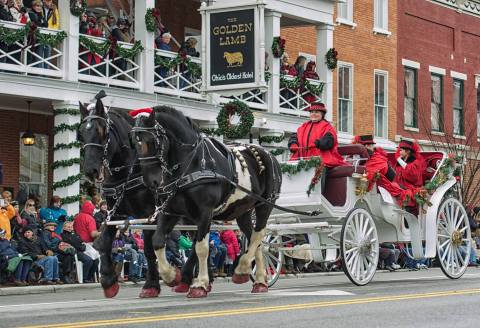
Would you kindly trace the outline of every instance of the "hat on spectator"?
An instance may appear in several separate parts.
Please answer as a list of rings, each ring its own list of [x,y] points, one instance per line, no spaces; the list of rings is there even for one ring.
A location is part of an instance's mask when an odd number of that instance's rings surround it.
[[[324,103],[320,102],[314,102],[305,110],[310,111],[321,111],[325,113],[327,112],[327,109]]]
[[[366,145],[375,144],[375,142],[372,135],[362,135],[360,136],[355,136],[353,143],[355,144],[359,144]]]
[[[57,225],[58,224],[52,221],[48,221],[50,222],[46,222],[44,225],[44,227],[53,226],[55,226],[56,228]]]
[[[33,232],[33,230],[30,226],[26,226],[28,227],[24,227],[22,230],[23,235],[25,232],[29,231]]]

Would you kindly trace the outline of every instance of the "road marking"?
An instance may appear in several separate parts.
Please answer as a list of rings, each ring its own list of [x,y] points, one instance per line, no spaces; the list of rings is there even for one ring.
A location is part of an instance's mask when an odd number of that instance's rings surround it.
[[[295,310],[310,309],[346,305],[350,305],[407,300],[432,298],[452,296],[480,294],[480,289],[466,289],[468,290],[448,291],[385,296],[386,297],[375,297],[333,301],[327,301],[284,305],[278,306],[245,308],[203,312],[182,313],[176,314],[144,317],[102,320],[79,322],[28,326],[23,328],[80,328],[87,327],[110,326],[121,324],[136,324],[154,322],[180,320],[217,317],[238,315],[286,311],[289,310]]]
[[[130,311],[127,313],[132,314],[150,314],[153,312],[141,311]]]
[[[321,290],[319,291],[273,291],[268,294],[282,296],[352,296],[356,294],[348,292],[347,292],[340,290]]]

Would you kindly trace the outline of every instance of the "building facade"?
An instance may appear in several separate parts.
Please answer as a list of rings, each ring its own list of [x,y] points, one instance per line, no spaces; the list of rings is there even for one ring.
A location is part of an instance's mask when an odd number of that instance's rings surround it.
[[[397,69],[396,65],[397,51],[397,1],[389,0],[346,0],[345,3],[338,3],[335,7],[334,46],[338,54],[338,66],[333,72],[333,103],[330,109],[333,113],[333,121],[338,131],[340,142],[349,143],[354,135],[363,134],[373,134],[379,145],[391,150],[395,147],[394,140],[397,128]],[[314,53],[315,49],[311,42],[314,38],[314,30],[310,27],[283,28],[282,33],[287,41],[287,50],[293,62],[298,55],[308,55]]]
[[[442,141],[447,139],[459,144],[478,146],[480,109],[479,93],[480,73],[480,1],[450,1],[446,0],[426,1],[405,0],[398,3],[398,90],[398,120],[397,125],[398,133],[397,140],[404,137],[417,139],[427,147],[432,139]]]

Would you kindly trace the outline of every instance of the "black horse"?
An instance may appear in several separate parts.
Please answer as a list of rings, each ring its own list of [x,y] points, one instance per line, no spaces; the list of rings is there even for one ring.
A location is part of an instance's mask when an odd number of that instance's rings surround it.
[[[208,287],[207,264],[209,233],[212,220],[222,221],[235,219],[249,241],[248,251],[241,257],[232,280],[236,283],[244,283],[248,281],[252,262],[255,257],[257,267],[255,284],[251,292],[266,292],[265,269],[260,245],[263,238],[267,221],[273,207],[244,191],[248,190],[256,195],[273,202],[278,198],[282,178],[279,164],[273,156],[262,148],[254,145],[241,146],[230,149],[213,139],[203,137],[191,120],[178,111],[172,108],[162,106],[154,108],[151,114],[138,115],[131,133],[132,144],[135,144],[143,174],[145,184],[158,194],[162,202],[162,209],[157,217],[157,229],[153,237],[153,246],[158,259],[159,272],[164,282],[172,282],[178,280],[179,274],[166,260],[165,251],[165,238],[178,222],[179,217],[184,217],[197,225],[196,243],[195,248],[199,261],[199,272],[190,289],[188,297],[206,297]],[[256,215],[255,229],[252,225],[251,213],[254,208]]]
[[[105,110],[100,95],[93,108],[80,104],[82,123],[79,129],[78,138],[83,144],[85,150],[83,168],[85,176],[90,180],[102,184],[103,191],[107,201],[109,209],[115,208],[113,219],[118,220],[132,215],[136,217],[146,218],[154,214],[155,204],[153,195],[149,189],[145,187],[134,149],[130,147],[129,133],[135,121],[125,111],[117,110]],[[118,293],[119,287],[115,271],[111,257],[112,243],[117,227],[104,225],[100,237],[95,241],[95,246],[99,248],[101,255],[101,282],[106,297],[113,297]],[[140,294],[142,298],[157,297],[160,292],[159,277],[156,265],[156,258],[152,244],[153,230],[144,230],[145,247],[144,249],[148,264],[148,269],[145,283]],[[182,282],[174,291],[186,293],[193,278],[193,272],[196,261],[196,254],[193,252],[182,269]],[[210,281],[213,281],[213,274],[209,271]]]

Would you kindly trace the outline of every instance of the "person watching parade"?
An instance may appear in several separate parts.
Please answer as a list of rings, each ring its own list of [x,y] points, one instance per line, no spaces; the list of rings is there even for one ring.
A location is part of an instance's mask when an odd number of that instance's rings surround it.
[[[395,155],[396,162],[394,166],[396,173],[395,181],[403,188],[419,187],[423,186],[423,173],[426,169],[426,162],[420,152],[419,145],[415,142],[405,140],[401,140]]]
[[[288,146],[292,154],[290,160],[298,160],[304,158],[309,158],[313,156],[320,156],[326,168],[332,168],[338,166],[348,165],[337,151],[338,143],[336,131],[333,127],[325,118],[327,110],[325,104],[317,102],[310,105],[308,109],[310,116],[309,121],[304,123],[298,128],[296,133],[289,139]]]

